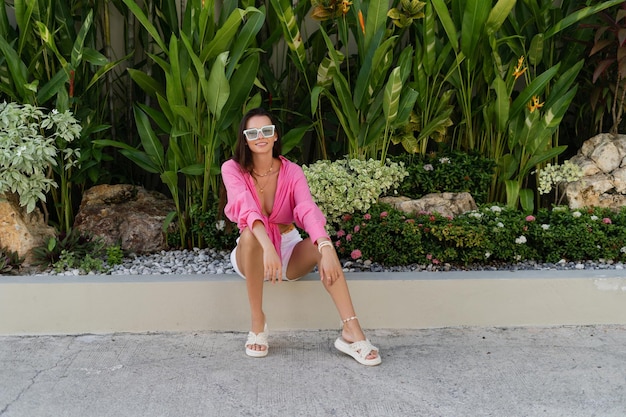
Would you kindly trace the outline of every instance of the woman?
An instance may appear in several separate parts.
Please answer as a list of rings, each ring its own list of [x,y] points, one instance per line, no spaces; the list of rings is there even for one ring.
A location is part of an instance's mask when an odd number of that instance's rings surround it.
[[[378,350],[366,339],[355,313],[341,265],[333,246],[325,230],[326,219],[312,199],[308,184],[301,167],[281,156],[280,137],[274,117],[263,109],[257,108],[247,113],[241,121],[237,143],[233,158],[222,165],[222,176],[227,192],[227,202],[224,210],[227,217],[238,225],[240,232],[236,247],[230,255],[235,271],[246,279],[252,324],[245,347],[248,355],[254,357],[263,357],[268,354],[267,329],[266,319],[262,306],[263,287],[264,281],[279,282],[283,280],[292,281],[310,273],[317,264],[321,280],[335,304],[343,323],[342,334],[335,342],[335,347],[365,365],[377,365],[382,362]],[[303,240],[293,224],[306,231],[310,237]]]

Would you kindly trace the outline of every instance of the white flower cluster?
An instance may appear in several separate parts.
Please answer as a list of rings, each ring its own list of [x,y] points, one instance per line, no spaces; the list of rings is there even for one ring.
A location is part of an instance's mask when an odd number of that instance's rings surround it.
[[[35,106],[4,102],[0,104],[0,194],[9,191],[19,195],[21,205],[26,207],[28,213],[33,211],[38,200],[46,201],[45,194],[53,187],[57,187],[56,181],[48,177],[49,167],[63,163],[65,170],[78,165],[80,150],[67,144],[80,137],[81,126],[69,111],[61,113],[55,110],[47,114]]]
[[[553,165],[548,163],[543,169],[539,170],[538,179],[538,190],[540,194],[546,194],[550,192],[554,186],[557,186],[562,183],[568,183],[577,181],[581,179],[583,175],[582,168],[568,160],[561,165]]]
[[[357,212],[355,211],[365,212],[375,203],[382,194],[390,190],[395,190],[408,174],[403,164],[399,164],[388,160],[384,164],[380,161],[372,159],[365,161],[357,159],[343,159],[335,161],[320,160],[309,166],[302,166],[309,185],[313,198],[327,217],[330,223],[337,222],[343,214]]]

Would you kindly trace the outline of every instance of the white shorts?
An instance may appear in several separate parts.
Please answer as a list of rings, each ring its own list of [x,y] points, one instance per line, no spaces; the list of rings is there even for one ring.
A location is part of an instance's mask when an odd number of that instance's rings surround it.
[[[282,264],[283,280],[290,281],[295,281],[300,278],[292,279],[286,278],[286,272],[289,261],[296,245],[303,240],[297,228],[293,228],[292,230],[281,235],[281,258]],[[231,262],[236,273],[245,279],[245,277],[238,268],[236,260],[236,255],[237,245],[232,251],[230,257]],[[239,243],[239,237],[236,242]]]

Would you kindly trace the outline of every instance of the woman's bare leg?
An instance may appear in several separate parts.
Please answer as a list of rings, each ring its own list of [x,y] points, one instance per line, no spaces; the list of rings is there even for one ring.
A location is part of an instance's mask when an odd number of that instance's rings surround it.
[[[310,272],[319,261],[321,256],[316,248],[308,238],[296,244],[287,268],[287,276],[291,279],[298,278]],[[325,287],[335,305],[342,320],[356,316],[345,277],[342,273],[339,278],[332,284],[322,281]],[[358,320],[351,320],[343,324],[342,337],[348,342],[354,342],[366,339]],[[367,358],[372,359],[377,357],[377,352],[373,351]]]
[[[263,272],[263,250],[257,239],[248,227],[242,231],[236,251],[236,261],[240,271],[246,278],[246,282],[250,308],[252,326],[251,331],[256,334],[263,332],[265,324],[265,317],[262,305],[264,279]],[[255,345],[247,347],[253,350],[266,350],[265,346]]]

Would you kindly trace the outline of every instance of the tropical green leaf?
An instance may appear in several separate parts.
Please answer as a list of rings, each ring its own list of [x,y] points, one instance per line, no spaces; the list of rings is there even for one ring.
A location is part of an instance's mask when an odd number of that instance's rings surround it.
[[[568,15],[546,31],[545,36],[546,40],[560,32],[564,29],[586,18],[606,9],[623,3],[623,0],[611,0],[609,1],[603,1],[593,6],[586,7],[576,11]]]
[[[292,6],[290,0],[271,0],[272,6],[282,26],[284,38],[291,52],[291,56],[294,63],[299,71],[304,73],[307,65],[307,59],[305,49],[300,32],[298,23],[294,15]]]
[[[527,213],[532,213],[534,209],[534,191],[530,189],[525,188],[519,190],[519,200],[523,211]]]
[[[516,3],[516,0],[498,0],[494,6],[489,13],[485,26],[485,31],[488,37],[490,36],[500,29],[500,28],[509,15]],[[483,2],[484,3],[489,4],[489,2]]]
[[[510,117],[512,118],[518,115],[528,104],[531,100],[533,96],[541,94],[544,90],[546,86],[559,70],[560,63],[543,72],[543,73],[538,76],[527,86],[520,93],[513,103],[510,110]]]
[[[225,52],[229,52],[229,48],[236,36],[243,19],[246,13],[244,10],[237,9],[231,13],[226,21],[218,30],[214,37],[199,55],[201,62],[206,62]]]
[[[265,21],[265,14],[260,10],[253,8],[246,9],[248,15],[245,24],[237,36],[233,45],[230,49],[230,56],[226,72],[227,79],[230,79],[237,65],[249,46],[255,40],[256,36],[262,27]]]
[[[160,49],[167,53],[168,49],[164,41],[161,37],[158,30],[156,28],[150,21],[141,8],[137,4],[134,0],[122,0],[139,21],[149,34],[151,38],[156,42]]]
[[[156,97],[157,93],[164,95],[164,90],[162,84],[142,71],[131,68],[126,69],[135,83],[147,94],[152,97]]]
[[[479,0],[466,0],[462,23],[461,44],[461,49],[467,57],[472,57],[477,54],[480,38],[484,36],[485,30],[485,24],[489,16],[491,5],[491,1]]]
[[[154,164],[155,166],[159,167],[159,171],[161,172],[165,169],[164,158],[164,151],[161,143],[151,126],[150,121],[145,113],[139,107],[135,106],[134,111],[137,130],[140,137],[142,146],[146,154]]]
[[[84,20],[76,38],[73,45],[70,58],[70,61],[73,68],[77,68],[82,60],[83,53],[84,49],[84,42],[93,21],[93,10],[90,10]]]
[[[242,114],[241,110],[253,87],[260,64],[260,59],[259,54],[255,53],[246,58],[236,70],[230,80],[230,93],[227,101],[222,110],[222,116],[219,121],[218,130],[223,130],[241,118]]]
[[[302,142],[302,140],[305,134],[312,129],[312,126],[308,125],[306,126],[302,126],[290,129],[288,132],[281,137],[281,142],[282,152],[286,154]]]
[[[229,97],[230,93],[230,86],[225,74],[225,69],[228,58],[228,52],[222,52],[216,59],[212,67],[208,82],[208,88],[211,93],[206,101],[209,109],[216,119],[219,120],[221,116],[221,112]]]
[[[387,20],[387,13],[389,9],[389,4],[384,1],[369,1],[369,5],[365,19],[365,50],[368,50],[372,47],[377,48],[380,41],[380,37],[376,35],[385,31]],[[361,33],[359,30],[357,33]]]
[[[400,67],[395,67],[392,71],[385,88],[383,104],[383,112],[384,112],[387,124],[392,124],[397,117],[401,92],[402,88],[402,83],[400,73]]]

